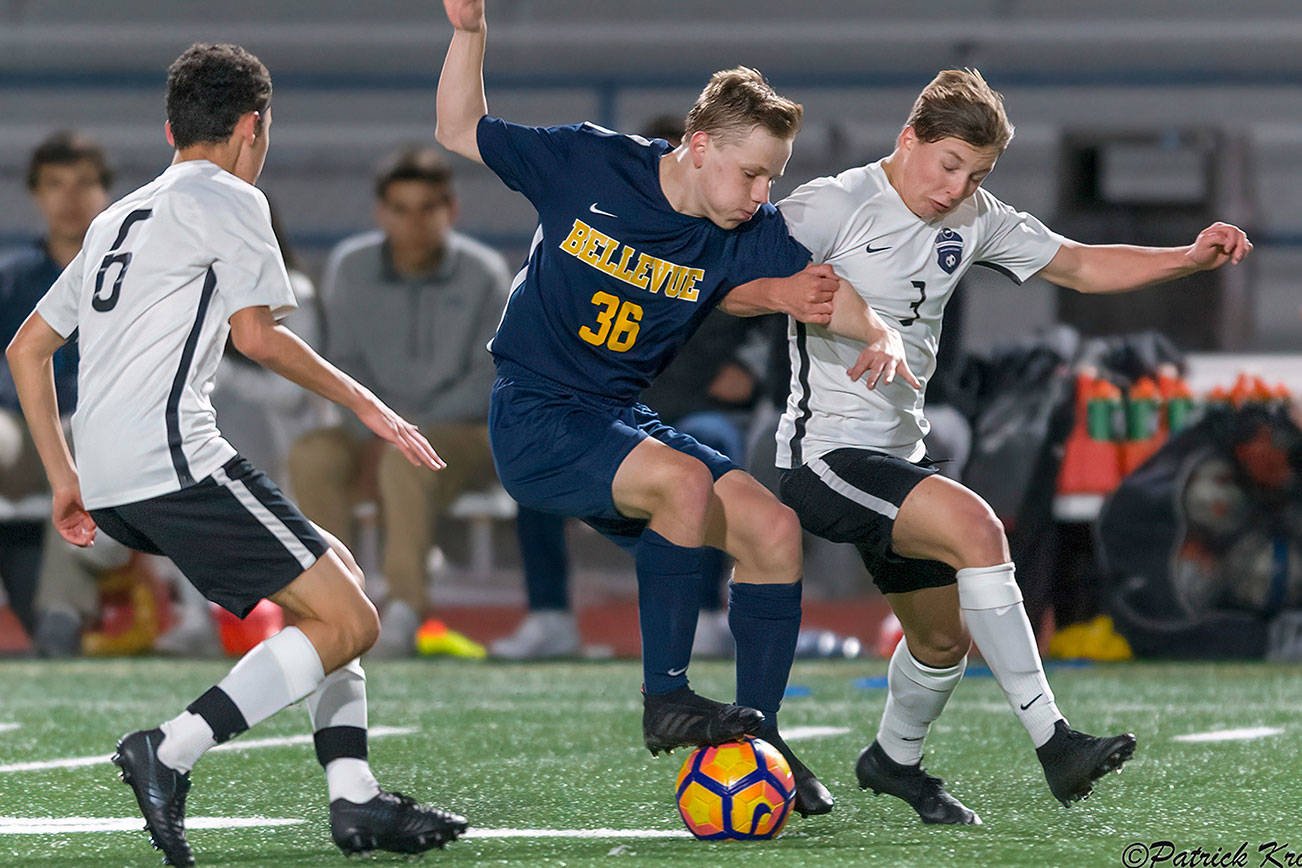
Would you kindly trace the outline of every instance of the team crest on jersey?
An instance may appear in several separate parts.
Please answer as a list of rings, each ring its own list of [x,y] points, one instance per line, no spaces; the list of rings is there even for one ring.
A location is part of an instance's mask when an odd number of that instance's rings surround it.
[[[937,262],[940,268],[948,274],[953,274],[961,261],[963,239],[956,231],[944,227],[938,234],[935,241],[935,246],[937,254]]]

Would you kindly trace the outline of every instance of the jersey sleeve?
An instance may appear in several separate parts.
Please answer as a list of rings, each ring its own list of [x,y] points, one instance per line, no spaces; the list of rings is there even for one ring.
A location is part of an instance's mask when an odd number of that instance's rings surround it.
[[[737,272],[731,285],[737,286],[759,278],[778,278],[791,276],[805,266],[810,260],[810,251],[792,236],[783,217],[773,205],[765,204],[753,219],[755,225],[748,228],[746,234],[746,247],[739,259]]]
[[[850,198],[834,178],[826,177],[812,180],[800,186],[777,205],[791,235],[807,249],[816,263],[826,262],[839,252],[843,227],[849,225]]]
[[[1019,284],[1045,267],[1056,254],[1065,239],[1045,226],[1040,220],[1026,212],[1020,212],[982,190],[978,204],[980,210],[979,217],[988,227],[974,256],[974,263],[991,267],[1005,274]]]
[[[64,338],[68,338],[78,328],[78,302],[82,289],[84,277],[84,247],[68,265],[37,304],[35,310],[52,329]]]
[[[199,217],[199,225],[204,233],[204,246],[214,254],[212,267],[216,280],[216,295],[227,319],[237,311],[247,307],[268,306],[277,320],[282,318],[298,306],[270,219],[270,212],[265,197],[255,189],[232,191],[225,197],[220,209],[214,207]]]
[[[583,125],[536,127],[516,124],[485,115],[479,122],[477,129],[477,142],[480,154],[486,165],[499,176],[508,187],[523,194],[538,208],[555,184],[562,183],[575,172],[573,157],[575,149],[582,135]]]

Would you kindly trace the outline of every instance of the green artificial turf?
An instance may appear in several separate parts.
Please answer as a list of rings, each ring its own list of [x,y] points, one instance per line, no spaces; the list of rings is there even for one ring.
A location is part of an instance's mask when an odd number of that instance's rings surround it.
[[[1140,738],[1135,757],[1120,775],[1107,775],[1093,796],[1067,811],[1050,797],[1028,740],[992,679],[973,666],[933,729],[924,762],[985,824],[959,829],[921,826],[911,808],[890,797],[861,793],[852,775],[855,756],[874,734],[886,693],[880,687],[884,661],[798,662],[784,707],[783,730],[808,726],[848,728],[849,732],[793,741],[793,747],[822,778],[839,801],[831,815],[804,820],[794,815],[776,842],[707,842],[684,838],[487,835],[492,830],[683,830],[672,799],[681,753],[653,760],[641,746],[638,665],[626,662],[523,665],[443,660],[368,664],[372,726],[415,726],[414,733],[373,738],[370,759],[383,785],[458,811],[472,822],[472,832],[426,864],[614,865],[630,859],[662,865],[1177,865],[1232,864],[1227,859],[1242,843],[1247,845],[1248,865],[1263,864],[1259,846],[1277,840],[1276,862],[1302,864],[1298,780],[1302,779],[1302,750],[1296,720],[1302,668],[1266,665],[1128,664],[1053,668],[1050,673],[1060,707],[1077,727],[1095,733],[1131,730]],[[0,765],[109,754],[124,731],[157,725],[224,675],[226,663],[124,660],[0,663]],[[308,744],[212,752],[195,769],[188,813],[192,817],[269,817],[306,821],[277,827],[194,830],[189,835],[200,865],[328,865],[345,863],[329,839],[324,779]],[[107,761],[76,768],[0,772],[0,817],[124,818],[137,816],[130,794]],[[160,864],[143,831],[4,833],[0,818],[0,864],[118,866]],[[302,735],[309,731],[301,706],[286,710],[236,741]],[[718,698],[732,694],[732,664],[708,663],[693,666],[693,686]],[[1237,741],[1174,741],[1177,735],[1238,728],[1281,727],[1284,733]],[[1169,841],[1173,848],[1165,863],[1127,845]],[[1195,861],[1194,850],[1226,852],[1225,863]]]

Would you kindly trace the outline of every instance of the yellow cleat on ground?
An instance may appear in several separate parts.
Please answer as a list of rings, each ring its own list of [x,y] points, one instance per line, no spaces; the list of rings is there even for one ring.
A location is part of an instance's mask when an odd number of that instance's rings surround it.
[[[428,656],[441,655],[473,659],[479,659],[487,656],[487,650],[483,645],[456,631],[449,628],[440,620],[431,618],[423,623],[416,635],[416,644],[419,654]]]
[[[1073,624],[1056,631],[1049,641],[1049,656],[1058,659],[1085,659],[1100,662],[1118,662],[1133,659],[1133,653],[1126,639],[1116,632],[1112,619],[1106,615],[1099,615],[1088,622]]]

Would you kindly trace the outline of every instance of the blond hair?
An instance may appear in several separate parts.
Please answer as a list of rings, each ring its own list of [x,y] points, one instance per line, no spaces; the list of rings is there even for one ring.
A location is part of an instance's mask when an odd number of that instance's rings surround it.
[[[799,132],[803,111],[801,105],[777,94],[760,72],[746,66],[715,72],[687,115],[684,136],[685,141],[698,131],[726,140],[740,139],[757,126],[778,138],[791,139]]]
[[[977,69],[944,69],[923,90],[915,102],[906,122],[923,142],[934,142],[946,138],[956,138],[976,148],[996,147],[1002,152],[1013,138],[1014,129],[1005,112],[1002,95],[991,88]]]

